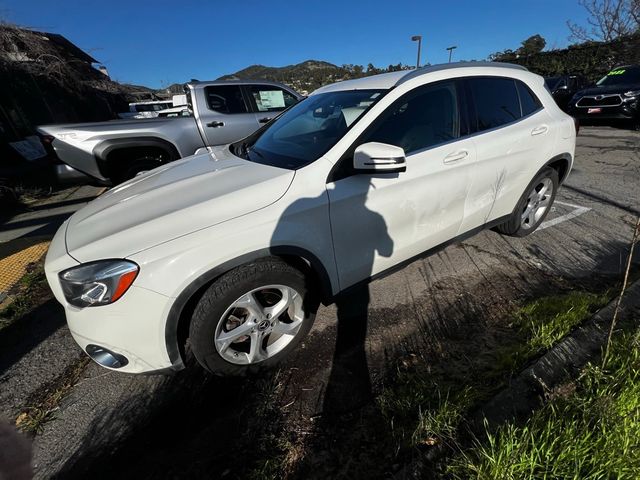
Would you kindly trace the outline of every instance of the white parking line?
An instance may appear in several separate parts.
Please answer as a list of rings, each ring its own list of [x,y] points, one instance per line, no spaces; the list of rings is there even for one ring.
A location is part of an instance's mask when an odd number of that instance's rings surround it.
[[[550,227],[554,226],[579,216],[591,210],[590,208],[563,202],[557,201],[554,203],[561,205],[567,206],[576,209],[568,213],[559,217],[544,222],[539,226],[537,230],[541,230]]]

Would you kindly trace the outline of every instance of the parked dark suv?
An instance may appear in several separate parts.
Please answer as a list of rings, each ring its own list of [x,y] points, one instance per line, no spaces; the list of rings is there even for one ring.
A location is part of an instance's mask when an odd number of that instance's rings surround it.
[[[598,82],[595,87],[579,91],[570,101],[568,113],[582,121],[590,121],[595,120],[599,122],[612,123],[619,121],[629,122],[636,129],[640,129],[640,65],[618,67],[611,71]]]
[[[577,92],[592,85],[587,78],[581,75],[562,75],[564,76],[545,77],[545,84],[556,102],[561,109],[566,112],[569,106],[569,102]]]

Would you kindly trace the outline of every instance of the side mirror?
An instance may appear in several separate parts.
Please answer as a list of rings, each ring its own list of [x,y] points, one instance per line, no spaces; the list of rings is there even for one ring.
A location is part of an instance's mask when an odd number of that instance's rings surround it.
[[[357,172],[380,173],[406,172],[406,160],[403,148],[387,144],[375,142],[368,142],[357,147],[354,153],[354,167]]]

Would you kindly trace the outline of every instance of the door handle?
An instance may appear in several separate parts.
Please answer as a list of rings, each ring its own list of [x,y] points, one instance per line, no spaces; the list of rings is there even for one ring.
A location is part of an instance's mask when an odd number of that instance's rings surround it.
[[[272,118],[270,117],[266,117],[259,119],[259,123],[267,123],[267,122],[271,121]]]
[[[224,126],[224,122],[220,121],[214,121],[207,123],[206,126],[209,127],[216,128]]]
[[[447,164],[454,163],[460,161],[464,159],[468,156],[469,152],[466,150],[462,150],[460,151],[454,152],[448,155],[444,158],[443,163]]]
[[[546,133],[548,130],[548,126],[544,125],[534,128],[531,132],[531,135],[534,136]]]

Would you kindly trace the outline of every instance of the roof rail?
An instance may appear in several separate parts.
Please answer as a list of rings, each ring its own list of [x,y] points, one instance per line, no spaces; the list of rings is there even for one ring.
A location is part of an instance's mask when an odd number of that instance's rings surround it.
[[[471,61],[469,62],[460,62],[441,64],[421,67],[411,71],[398,80],[396,86],[414,78],[426,74],[444,70],[460,68],[475,67],[490,67],[511,69],[528,71],[528,69],[520,65],[500,62],[480,61]]]

